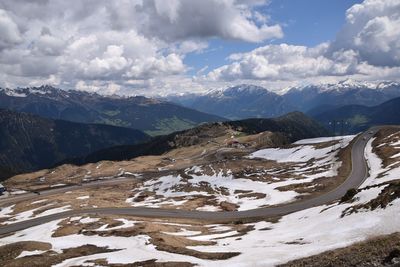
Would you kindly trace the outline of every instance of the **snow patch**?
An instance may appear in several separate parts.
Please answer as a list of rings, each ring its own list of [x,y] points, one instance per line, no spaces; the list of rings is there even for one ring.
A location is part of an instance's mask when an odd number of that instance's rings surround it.
[[[76,199],[81,200],[89,199],[91,197],[88,195],[84,196],[81,196],[76,198]]]
[[[17,259],[20,258],[27,256],[38,255],[45,253],[47,251],[38,250],[34,250],[32,251],[22,251],[20,255],[16,257]]]

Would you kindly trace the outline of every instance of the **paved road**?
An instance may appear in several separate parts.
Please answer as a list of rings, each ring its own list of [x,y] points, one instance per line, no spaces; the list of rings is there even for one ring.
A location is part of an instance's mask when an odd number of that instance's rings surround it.
[[[158,171],[156,172],[147,172],[142,175],[138,176],[130,175],[126,175],[118,177],[104,179],[91,181],[86,183],[69,185],[55,188],[37,191],[37,193],[32,192],[24,193],[19,195],[15,195],[7,197],[0,197],[0,206],[4,206],[16,203],[22,201],[33,200],[38,197],[40,197],[58,194],[64,193],[69,191],[80,190],[87,188],[92,188],[104,186],[108,186],[117,185],[123,182],[139,180],[145,179],[148,177],[152,177],[152,175],[159,175],[168,174],[168,171]]]
[[[55,220],[64,218],[70,216],[74,216],[84,214],[124,215],[129,215],[154,218],[174,218],[195,219],[211,221],[227,221],[238,220],[248,218],[260,218],[278,216],[329,203],[339,199],[351,188],[358,188],[366,178],[368,173],[367,165],[364,155],[365,146],[368,141],[373,135],[368,133],[371,131],[375,132],[380,128],[376,127],[359,135],[352,147],[351,155],[352,159],[352,171],[348,178],[339,186],[333,190],[327,193],[314,198],[285,205],[280,206],[260,208],[246,211],[222,212],[190,211],[166,209],[138,207],[116,208],[94,208],[78,210],[74,210],[58,213],[0,227],[0,234],[6,234],[49,222]],[[62,190],[68,191],[65,187]]]

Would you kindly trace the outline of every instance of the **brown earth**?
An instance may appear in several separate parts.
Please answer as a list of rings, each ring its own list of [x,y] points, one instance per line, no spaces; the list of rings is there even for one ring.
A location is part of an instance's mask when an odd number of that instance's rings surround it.
[[[29,241],[27,242],[20,242],[6,245],[0,247],[0,258],[1,266],[8,267],[49,267],[56,264],[63,262],[64,260],[78,257],[91,255],[99,253],[111,252],[116,250],[108,249],[104,247],[99,247],[92,245],[86,245],[74,248],[64,249],[61,254],[51,250],[51,245],[46,243]],[[27,256],[20,258],[16,258],[21,252],[26,251],[39,250],[48,250],[42,254]]]
[[[379,156],[382,159],[383,167],[386,167],[391,164],[396,163],[400,163],[398,158],[390,158],[394,155],[399,153],[400,149],[390,145],[386,145],[380,146],[380,144],[393,142],[400,141],[400,127],[393,126],[391,127],[386,127],[379,130],[376,134],[376,138],[373,142],[373,152]]]

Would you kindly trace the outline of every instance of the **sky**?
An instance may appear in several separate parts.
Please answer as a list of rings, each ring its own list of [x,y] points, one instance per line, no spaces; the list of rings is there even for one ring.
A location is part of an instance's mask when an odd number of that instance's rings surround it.
[[[46,0],[29,1],[17,0],[0,0],[0,86],[12,88],[48,84],[64,89],[83,90],[105,94],[148,95],[162,95],[188,93],[199,93],[245,83],[263,86],[270,90],[279,92],[289,87],[315,83],[332,83],[347,79],[366,81],[400,80],[400,0],[337,0],[333,1],[309,0],[195,0],[84,0],[80,1]]]

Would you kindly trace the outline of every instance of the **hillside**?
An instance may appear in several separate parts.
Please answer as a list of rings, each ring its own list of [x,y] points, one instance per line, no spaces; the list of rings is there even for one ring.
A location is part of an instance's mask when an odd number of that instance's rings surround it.
[[[73,123],[67,121],[47,119],[25,113],[21,113],[0,109],[0,178],[5,178],[17,173],[36,170],[46,168],[51,166],[55,163],[67,158],[85,155],[97,150],[108,147],[125,144],[134,144],[148,140],[149,136],[138,130],[131,129],[106,125]]]
[[[349,136],[304,139],[290,145],[275,148],[254,146],[232,147],[211,143],[191,146],[171,151],[161,156],[149,156],[122,162],[99,162],[78,167],[69,165],[13,177],[4,183],[10,191],[14,189],[41,192],[9,197],[10,201],[2,201],[0,230],[5,229],[0,245],[0,254],[7,266],[41,265],[42,261],[67,266],[99,265],[104,266],[121,266],[134,263],[139,266],[154,266],[155,260],[161,266],[259,266],[317,266],[397,266],[400,225],[395,221],[400,211],[399,148],[400,133],[398,127],[385,127],[370,135],[368,142],[357,140],[355,135]],[[331,193],[343,187],[343,181],[351,175],[349,158],[354,142],[364,143],[358,156],[365,157],[369,170],[359,186],[351,190],[352,194],[329,201]],[[240,143],[257,139],[260,135],[246,136],[234,131],[226,131],[226,135],[213,139],[217,144],[234,134]],[[287,207],[288,214],[263,215],[265,211],[281,211]],[[211,156],[223,152],[233,157],[217,160]],[[224,130],[220,124],[209,131],[217,135]],[[321,199],[320,204],[313,205],[313,199]],[[300,207],[292,213],[289,207]]]
[[[400,114],[400,98],[395,98],[376,106],[370,107],[359,105],[349,105],[332,109],[312,116],[322,124],[327,126],[334,120],[342,120],[347,122],[345,128],[346,132],[355,133],[366,129],[374,125],[391,125],[400,124],[400,117],[397,115]]]
[[[231,121],[220,123],[215,123],[205,124],[189,130],[173,133],[169,135],[156,137],[146,143],[134,145],[113,147],[97,151],[85,157],[67,160],[61,163],[85,164],[92,162],[97,162],[103,160],[125,160],[146,155],[160,155],[172,149],[210,141],[217,137],[228,129],[232,129],[247,134],[254,134],[268,131],[282,133],[287,142],[293,142],[305,138],[310,138],[314,137],[325,136],[329,134],[327,130],[311,119],[299,112],[294,112],[278,118],[272,119],[251,119],[236,121]]]
[[[349,80],[345,80],[340,82],[332,84],[317,84],[291,88],[287,89],[285,93],[279,94],[270,91],[263,87],[245,84],[203,94],[190,94],[179,96],[169,96],[167,99],[187,107],[232,119],[261,118],[276,117],[294,111],[299,111],[309,113],[310,111],[319,112],[325,111],[330,108],[339,107],[345,105],[361,105],[372,106],[377,105],[396,97],[400,97],[400,84],[395,82],[382,82],[377,84],[353,81]]]
[[[42,86],[40,87],[9,89],[0,88],[0,108],[29,113],[52,119],[59,119],[84,123],[95,123],[106,124],[123,127],[138,129],[152,135],[168,134],[172,132],[190,128],[201,123],[206,122],[223,121],[223,118],[213,115],[207,114],[171,103],[154,99],[139,96],[131,97],[109,96],[103,96],[98,94],[79,91],[67,91],[48,86]]]

